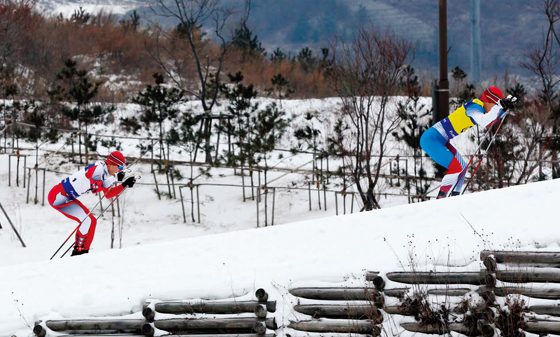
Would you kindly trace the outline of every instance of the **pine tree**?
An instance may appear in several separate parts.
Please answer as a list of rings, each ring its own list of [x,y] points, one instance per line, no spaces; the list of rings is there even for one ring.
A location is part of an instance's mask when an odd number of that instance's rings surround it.
[[[420,145],[420,139],[422,135],[430,126],[430,119],[429,117],[432,113],[431,109],[428,109],[425,104],[420,103],[418,78],[413,67],[407,66],[403,74],[400,85],[408,95],[407,100],[398,102],[397,112],[401,119],[402,123],[399,131],[392,132],[396,140],[404,142],[413,152],[413,157],[414,177],[406,181],[405,189],[409,190],[412,182],[414,184],[415,194],[423,197],[424,201],[431,185],[424,166],[424,161],[422,160],[423,152]],[[400,175],[401,171],[396,173]]]
[[[270,56],[270,60],[273,62],[280,62],[286,59],[287,57],[287,55],[283,52],[281,51],[279,47],[277,47]]]
[[[233,125],[230,121],[220,124],[219,131],[226,133],[234,138],[234,143],[241,149],[242,147],[246,151],[237,151],[233,148],[228,149],[227,153],[221,156],[220,161],[229,166],[238,167],[246,164],[251,165],[248,158],[250,157],[249,145],[251,141],[249,137],[251,125],[250,118],[258,108],[258,104],[253,100],[257,97],[258,93],[252,84],[246,85],[242,84],[244,77],[240,71],[235,74],[229,74],[227,75],[231,85],[227,86],[222,86],[221,90],[224,96],[229,102],[227,109],[229,113],[233,116]]]
[[[452,109],[456,109],[463,104],[475,98],[476,98],[476,92],[474,84],[466,82],[465,81],[468,75],[460,67],[456,66],[452,71],[452,77],[456,84],[456,97],[452,97],[450,101],[450,105]]]
[[[258,111],[256,115],[251,118],[250,138],[252,138],[252,143],[247,145],[251,146],[249,150],[250,161],[256,166],[262,167],[264,172],[264,182],[260,187],[264,189],[265,197],[265,226],[268,226],[268,216],[266,199],[268,191],[268,179],[267,174],[269,169],[268,160],[279,141],[281,140],[290,122],[285,117],[285,112],[280,108],[276,102],[273,102],[264,109]],[[261,161],[264,162],[264,166],[259,165]]]
[[[48,142],[55,143],[58,141],[58,131],[52,119],[48,117],[45,107],[43,103],[31,100],[29,101],[14,101],[14,106],[19,112],[23,116],[23,120],[16,129],[18,136],[34,144],[35,152],[35,169],[37,169],[39,165],[39,148],[44,144]],[[38,181],[38,170],[35,170],[35,181]],[[34,201],[35,205],[38,201],[37,196]]]
[[[54,84],[49,91],[50,97],[56,97],[60,100],[67,100],[75,104],[70,107],[64,105],[62,111],[63,115],[78,123],[78,134],[79,156],[80,163],[82,163],[81,141],[82,137],[82,125],[84,128],[84,143],[85,147],[86,163],[89,161],[89,150],[95,150],[97,141],[93,141],[88,133],[88,126],[93,123],[97,123],[102,121],[104,116],[115,110],[114,106],[107,107],[100,104],[93,104],[92,101],[97,95],[102,82],[92,82],[86,69],[77,69],[77,62],[69,59],[65,61],[65,66],[57,75],[57,79],[61,84]]]
[[[4,119],[7,123],[5,124],[13,124],[12,129],[16,129],[18,120],[20,120],[20,115],[18,107],[17,109],[17,104],[15,100],[15,97],[19,92],[18,86],[15,84],[8,84],[3,86],[3,94],[6,99],[12,98],[16,104],[9,104],[9,105],[5,102],[0,106],[0,110],[2,113]],[[12,131],[11,133],[12,137],[12,152],[15,152],[16,142],[18,142],[19,136],[17,133]],[[4,130],[4,142],[6,145],[6,140],[9,128],[5,127]]]
[[[319,63],[319,61],[315,56],[314,58],[313,53],[308,47],[304,47],[299,53],[296,57],[296,60],[304,71],[306,72],[310,72],[316,69]]]
[[[139,118],[141,122],[150,136],[155,134],[158,140],[160,161],[158,165],[160,170],[166,174],[169,192],[169,197],[173,196],[171,189],[170,179],[173,179],[172,172],[172,168],[169,162],[169,153],[167,153],[165,145],[167,145],[167,151],[169,152],[169,147],[177,142],[178,138],[176,134],[169,132],[176,126],[179,113],[179,104],[185,102],[183,91],[176,88],[167,89],[164,85],[164,76],[156,72],[153,76],[156,85],[147,85],[145,90],[132,99],[132,102],[138,104],[143,108]],[[156,127],[155,130],[151,129],[154,123]]]
[[[326,177],[323,173],[323,159],[328,158],[328,152],[320,148],[319,137],[321,133],[320,130],[315,128],[313,121],[316,120],[318,125],[322,123],[322,122],[317,113],[307,112],[304,118],[306,120],[306,124],[294,130],[294,136],[298,142],[297,147],[290,150],[295,153],[304,149],[312,152],[313,156],[313,166],[312,168],[315,175],[317,186],[319,188],[321,182],[324,182]],[[321,162],[320,169],[318,164],[319,160]],[[319,209],[321,205],[319,196]],[[322,187],[326,188],[325,183]],[[319,189],[317,193],[320,193]]]
[[[283,99],[290,97],[295,91],[291,86],[289,81],[280,73],[273,76],[271,80],[272,88],[265,89],[265,91],[269,96],[274,93],[276,97],[280,100],[280,104]]]
[[[235,29],[231,43],[235,47],[243,52],[243,58],[242,62],[246,61],[249,56],[266,56],[266,52],[261,43],[258,39],[257,35],[253,35],[253,33],[247,26],[245,21],[239,27]]]

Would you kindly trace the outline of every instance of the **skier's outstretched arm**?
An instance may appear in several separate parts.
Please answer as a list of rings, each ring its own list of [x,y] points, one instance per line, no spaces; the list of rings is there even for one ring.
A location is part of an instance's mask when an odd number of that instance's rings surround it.
[[[128,188],[132,188],[136,182],[136,178],[132,176],[132,177],[127,178],[121,185],[113,187],[110,188],[105,191],[105,198],[111,198],[116,196],[121,193],[124,189],[125,187]]]

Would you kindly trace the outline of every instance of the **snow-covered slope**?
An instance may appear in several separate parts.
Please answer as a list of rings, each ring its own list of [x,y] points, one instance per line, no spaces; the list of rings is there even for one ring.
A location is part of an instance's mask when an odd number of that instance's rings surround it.
[[[48,261],[49,251],[59,243],[45,244],[44,260],[23,264],[3,266],[0,270],[0,335],[29,336],[35,319],[62,318],[131,314],[140,317],[141,303],[147,299],[225,298],[241,295],[262,287],[280,304],[275,316],[281,327],[295,314],[288,307],[294,300],[286,291],[295,285],[326,283],[360,286],[364,284],[364,270],[374,270],[382,273],[405,270],[445,270],[452,266],[474,271],[480,269],[479,252],[483,249],[559,249],[560,239],[557,235],[557,211],[554,206],[560,195],[560,179],[440,200],[400,206],[364,213],[299,222],[273,227],[236,231],[124,248],[120,250],[95,251],[88,255]],[[25,250],[13,239],[9,248],[2,249],[2,259],[10,259]],[[11,230],[3,222],[2,236]]]
[[[37,8],[42,11],[56,15],[62,13],[64,17],[70,17],[77,9],[78,11],[80,7],[88,13],[96,13],[103,11],[107,13],[120,14],[124,14],[134,9],[143,4],[143,1],[131,0],[38,0],[36,3]]]

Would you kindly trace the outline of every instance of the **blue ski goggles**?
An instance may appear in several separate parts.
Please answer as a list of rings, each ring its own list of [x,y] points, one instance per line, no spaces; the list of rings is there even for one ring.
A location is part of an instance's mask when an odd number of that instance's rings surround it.
[[[117,166],[119,170],[123,170],[125,168],[123,166],[119,165]]]

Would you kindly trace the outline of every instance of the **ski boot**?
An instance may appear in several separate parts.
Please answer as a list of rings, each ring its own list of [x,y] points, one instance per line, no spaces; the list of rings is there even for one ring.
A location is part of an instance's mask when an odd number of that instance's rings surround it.
[[[86,254],[90,251],[88,250],[86,250],[81,247],[77,247],[79,248],[74,248],[71,254],[71,256],[76,256],[84,254]]]

